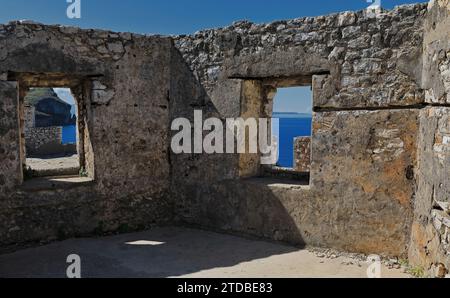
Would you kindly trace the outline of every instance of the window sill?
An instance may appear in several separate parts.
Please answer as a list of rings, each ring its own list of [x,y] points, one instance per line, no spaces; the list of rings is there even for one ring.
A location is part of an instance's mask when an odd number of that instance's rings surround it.
[[[57,177],[44,177],[34,178],[26,181],[21,185],[20,189],[24,191],[40,191],[57,190],[61,190],[69,189],[77,187],[93,185],[94,184],[94,180],[90,178],[77,176],[59,176]]]
[[[297,189],[300,190],[310,190],[309,179],[307,180],[290,179],[273,177],[260,177],[256,178],[250,178],[246,179],[247,182],[256,184],[263,185],[270,188]]]
[[[273,167],[266,166],[262,168],[263,172],[264,177],[280,179],[281,180],[292,180],[297,181],[297,180],[303,183],[309,184],[310,177],[310,173],[308,172],[298,172],[291,168],[286,168],[271,166]]]
[[[32,170],[33,175],[35,178],[56,177],[62,177],[77,176],[80,171],[80,167],[74,167],[72,168],[49,169],[46,169]]]

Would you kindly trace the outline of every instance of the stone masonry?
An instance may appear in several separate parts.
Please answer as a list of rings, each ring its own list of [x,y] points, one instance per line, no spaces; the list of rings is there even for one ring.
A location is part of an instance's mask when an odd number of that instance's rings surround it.
[[[294,169],[299,172],[310,172],[311,158],[311,138],[309,137],[299,137],[294,139]]]
[[[25,130],[35,127],[35,110],[36,110],[34,106],[29,106],[25,105],[24,108],[24,116],[25,126]]]
[[[0,247],[117,231],[123,232],[167,224],[199,226],[207,229],[255,236],[300,245],[313,245],[357,252],[409,258],[410,262],[431,271],[450,267],[448,212],[449,192],[450,101],[449,68],[450,51],[449,0],[438,0],[423,4],[401,6],[389,11],[373,9],[259,24],[241,21],[224,28],[204,30],[191,35],[163,37],[45,25],[28,22],[14,22],[0,26]],[[170,148],[172,120],[183,116],[193,122],[194,110],[201,110],[204,118],[271,117],[275,88],[307,85],[313,89],[313,130],[311,140],[310,181],[264,177],[265,168],[259,164],[259,155],[239,154],[174,154]],[[52,188],[31,187],[23,178],[23,95],[28,87],[70,87],[78,102],[80,137],[79,145],[80,161],[90,181],[81,183],[64,183]]]
[[[280,187],[244,178],[260,176],[257,168],[247,164],[253,174],[231,165],[240,163],[240,156],[172,156],[173,188],[177,220],[214,229],[257,235],[293,243],[335,247],[346,250],[406,256],[413,213],[419,111],[416,107],[424,102],[424,92],[420,85],[420,69],[414,69],[420,64],[425,20],[428,11],[425,4],[398,7],[392,11],[372,10],[349,12],[314,18],[303,18],[266,24],[238,22],[229,27],[202,31],[190,36],[175,37],[175,43],[198,82],[198,92],[173,103],[172,118],[181,115],[189,116],[193,107],[203,110],[204,116],[235,117],[242,115],[258,117],[270,117],[274,88],[311,84],[313,92],[313,114],[312,155],[309,188],[289,184]]]
[[[52,126],[50,127],[32,127],[25,130],[26,152],[30,153],[39,150],[43,145],[55,143],[56,144],[62,144],[62,127]]]
[[[36,127],[35,114],[36,110],[34,106],[27,106],[25,103],[24,108],[24,131],[25,155],[28,157],[35,155],[46,155],[43,153],[54,151],[61,154],[65,153],[64,147],[70,151],[70,148],[76,146],[64,146],[62,143],[63,126],[56,126]],[[73,149],[72,152],[76,152],[76,148]]]
[[[82,235],[102,234],[111,231],[131,231],[169,222],[173,214],[167,197],[170,183],[169,138],[169,105],[172,41],[169,37],[150,36],[44,25],[32,23],[14,22],[0,27],[0,170],[0,246],[5,247],[31,242],[47,241]],[[23,110],[23,99],[29,87],[70,87],[78,101],[79,128],[83,132],[79,142],[80,163],[90,181],[82,183],[63,183],[59,186],[49,185],[31,187],[24,180],[22,170],[25,161],[23,132],[25,120],[17,111]]]

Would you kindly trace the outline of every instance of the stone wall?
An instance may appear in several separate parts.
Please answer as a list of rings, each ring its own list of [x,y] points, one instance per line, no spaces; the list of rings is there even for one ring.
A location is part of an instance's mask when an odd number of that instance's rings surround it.
[[[257,236],[302,245],[306,244],[331,247],[350,251],[407,257],[408,250],[411,261],[425,266],[448,264],[444,207],[448,200],[448,93],[448,0],[436,0],[428,6],[422,4],[401,6],[389,11],[375,9],[260,24],[237,22],[228,27],[201,31],[189,36],[162,37],[16,22],[0,26],[0,236],[0,246],[95,233],[145,228],[155,224],[171,223],[193,225],[214,230]],[[170,151],[171,120],[182,116],[193,121],[194,110],[201,110],[204,118],[270,117],[275,88],[311,84],[314,96],[313,132],[311,142],[310,182],[280,178],[264,178],[258,155],[232,154],[175,154]],[[24,88],[28,86],[70,87],[77,97],[82,151],[80,159],[93,181],[64,188],[30,190],[22,178],[22,119],[18,118]]]
[[[36,157],[55,154],[77,154],[77,149],[75,144],[62,144],[62,140],[63,126],[52,126],[36,127],[35,108],[34,106],[27,106],[25,102],[24,107],[24,124],[23,126],[24,136],[23,140],[25,144],[25,157]]]
[[[314,99],[311,172],[310,187],[296,187],[296,182],[258,179],[258,171],[252,170],[254,179],[243,179],[237,165],[242,165],[240,156],[208,156],[204,155],[172,156],[173,186],[172,191],[177,219],[181,222],[225,231],[255,235],[290,242],[334,247],[353,251],[405,256],[409,242],[414,202],[417,137],[419,122],[419,108],[426,99],[420,85],[424,19],[427,13],[426,4],[400,6],[392,11],[368,10],[261,24],[237,22],[228,27],[201,31],[193,35],[175,37],[175,43],[193,73],[199,91],[185,98],[182,109],[173,111],[174,116],[193,114],[192,109],[202,109],[205,117],[217,115],[222,118],[239,116],[270,117],[274,87],[312,84]]]
[[[172,41],[169,37],[151,36],[45,25],[27,22],[14,22],[0,26],[0,157],[0,247],[35,241],[41,241],[113,231],[130,231],[168,222],[173,214],[167,195],[170,184],[169,137],[169,105]],[[17,111],[24,108],[18,105],[26,94],[25,89],[31,87],[70,87],[79,102],[79,124],[84,133],[81,141],[84,154],[80,157],[92,179],[89,183],[64,183],[55,188],[28,187],[33,180],[23,182],[22,171],[24,156],[21,151],[24,119],[19,120]]]
[[[26,129],[35,127],[35,107],[33,106],[29,106],[25,105],[24,108],[24,113],[25,129],[26,131]]]
[[[311,137],[299,137],[294,139],[294,170],[301,172],[310,172],[311,160]]]
[[[0,194],[6,194],[15,191],[15,187],[21,183],[21,172],[22,170],[19,151],[17,147],[20,142],[18,111],[17,91],[17,83],[0,81],[0,161]],[[3,224],[8,225],[8,222],[2,222]]]
[[[418,160],[419,166],[417,174],[417,186],[412,234],[409,255],[411,262],[424,267],[432,275],[443,274],[445,268],[450,269],[450,249],[449,244],[450,218],[448,208],[450,200],[450,100],[450,71],[448,67],[450,63],[450,2],[446,0],[438,0],[429,2],[428,13],[425,24],[424,51],[422,79],[422,85],[426,93],[426,102],[430,105],[420,111],[420,130],[418,146]]]
[[[41,147],[48,144],[62,144],[62,127],[53,126],[51,127],[33,127],[25,129],[25,134],[26,150],[27,154],[33,154],[34,152],[38,152]]]

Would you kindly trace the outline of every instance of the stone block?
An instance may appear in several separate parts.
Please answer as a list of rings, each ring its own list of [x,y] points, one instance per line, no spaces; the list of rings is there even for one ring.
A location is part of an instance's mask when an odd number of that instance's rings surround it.
[[[295,171],[304,172],[310,172],[311,162],[311,137],[299,137],[294,139],[294,169]]]

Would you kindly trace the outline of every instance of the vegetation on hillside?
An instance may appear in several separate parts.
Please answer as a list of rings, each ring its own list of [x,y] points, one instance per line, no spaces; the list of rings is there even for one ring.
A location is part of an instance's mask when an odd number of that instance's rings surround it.
[[[55,92],[53,88],[30,88],[30,89],[26,96],[24,100],[26,105],[30,105],[34,106],[41,100],[47,98],[52,98],[58,101],[68,105],[65,101],[61,100]]]

